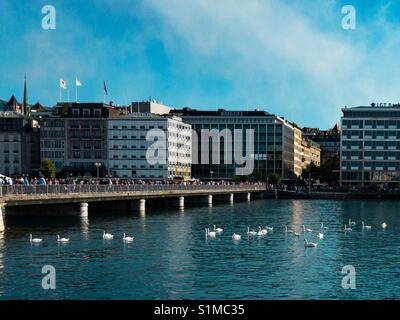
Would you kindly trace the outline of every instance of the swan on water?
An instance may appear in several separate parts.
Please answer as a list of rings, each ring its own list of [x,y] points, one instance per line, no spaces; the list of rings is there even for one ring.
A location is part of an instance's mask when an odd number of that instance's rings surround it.
[[[247,234],[252,236],[257,235],[257,233],[254,229],[250,231],[250,229],[248,226],[247,233]]]
[[[103,239],[106,240],[110,240],[114,238],[114,236],[112,234],[108,233],[107,234],[104,230],[103,232]]]
[[[291,230],[288,230],[287,224],[285,227],[285,233],[292,233],[295,231]]]
[[[58,236],[57,234],[57,242],[65,243],[69,242],[69,238],[60,238],[59,234]]]
[[[212,226],[214,227],[214,232],[218,233],[222,233],[223,231],[223,229],[221,228],[216,228],[216,225]]]
[[[268,231],[266,229],[262,229],[259,225],[259,230],[257,234],[260,236],[263,236],[268,234]]]
[[[369,225],[365,225],[363,220],[362,222],[362,229],[370,230],[372,227]]]
[[[214,238],[216,237],[216,232],[214,231],[210,231],[210,229],[208,228],[205,229],[206,239],[207,237]]]
[[[232,237],[232,239],[237,241],[240,240],[241,240],[241,235],[239,235],[235,233],[234,233]]]
[[[312,232],[312,229],[306,228],[305,227],[303,224],[303,231],[304,233],[308,232]]]
[[[383,222],[381,226],[382,226],[383,229],[386,229],[387,227],[387,223],[385,222]]]
[[[30,234],[30,242],[33,243],[38,243],[42,242],[43,239],[39,238],[33,238],[32,234]]]
[[[305,243],[305,247],[308,248],[316,248],[318,245],[318,243],[309,242],[307,239],[304,239]]]
[[[347,226],[345,223],[344,230],[345,232],[349,232],[353,230],[352,229],[351,227],[347,227]]]
[[[125,235],[127,234],[123,233],[123,241],[130,242],[132,242],[134,239],[134,237],[130,237]]]

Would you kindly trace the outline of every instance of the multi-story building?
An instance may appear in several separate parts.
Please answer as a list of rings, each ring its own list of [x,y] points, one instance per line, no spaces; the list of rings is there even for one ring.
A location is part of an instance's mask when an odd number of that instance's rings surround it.
[[[302,173],[302,167],[303,169],[302,160],[303,150],[302,133],[301,129],[296,126],[294,126],[294,172],[296,176],[300,176]]]
[[[3,103],[2,108],[4,111],[0,112],[0,173],[7,175],[38,174],[40,170],[40,138],[38,124],[36,120],[32,119],[31,114],[31,108],[28,102],[27,84],[25,78],[24,89],[24,95],[23,102],[19,103],[14,94],[7,103]]]
[[[48,159],[52,161],[56,167],[58,172],[64,169],[66,156],[66,130],[65,126],[66,120],[57,116],[50,116],[40,119],[40,143],[41,159]]]
[[[317,128],[303,128],[303,137],[308,138],[317,143],[318,143],[321,149],[321,163],[325,163],[328,160],[334,158],[339,158],[340,150],[340,134],[341,130],[339,125],[337,123],[332,129],[328,130],[321,130]]]
[[[308,167],[312,162],[315,166],[319,167],[321,164],[321,150],[319,144],[309,139],[305,138],[302,141],[302,169]]]
[[[163,104],[152,99],[148,100],[150,101],[136,102],[132,102],[131,107],[131,112],[136,113],[150,113],[160,115],[164,115],[169,113],[171,109],[171,107],[169,107]]]
[[[63,171],[67,175],[95,176],[97,172],[96,162],[101,164],[100,171],[102,175],[107,172],[108,168],[107,147],[108,138],[107,133],[107,120],[112,112],[120,113],[126,110],[117,108],[101,103],[59,103],[54,109],[54,114],[49,117],[45,117],[41,119],[41,149],[42,158],[48,158],[54,162],[58,170]]]
[[[228,111],[221,109],[214,111],[203,111],[186,108],[179,110],[171,110],[171,114],[179,115],[183,121],[192,125],[196,138],[193,138],[193,149],[195,161],[192,162],[192,175],[197,178],[210,179],[216,178],[221,179],[234,179],[245,165],[235,160],[235,148],[241,145],[243,155],[246,155],[247,145],[252,144],[252,155],[246,160],[253,162],[253,170],[249,173],[258,172],[267,174],[274,172],[279,174],[284,180],[295,179],[295,125],[284,119],[263,111]],[[242,141],[238,141],[234,130],[242,130]],[[205,135],[201,137],[203,132],[212,134],[213,130],[218,141]],[[252,131],[254,134],[252,138],[247,138],[246,133]],[[222,138],[228,133],[228,138]],[[218,160],[213,162],[214,156]]]
[[[342,109],[343,115],[341,120],[342,126],[340,161],[340,185],[357,185],[361,186],[378,185],[399,186],[400,180],[400,105],[393,105],[377,106],[373,104],[370,106],[364,106]]]
[[[0,113],[0,173],[12,176],[26,174],[37,174],[40,169],[39,138],[39,132],[35,121],[18,112],[12,111],[4,111]]]
[[[109,174],[115,177],[149,179],[170,179],[178,177],[185,178],[189,178],[191,174],[191,125],[183,123],[181,118],[175,116],[167,117],[163,117],[148,113],[134,113],[127,116],[110,118],[108,121],[108,146]],[[158,150],[153,150],[154,146]]]

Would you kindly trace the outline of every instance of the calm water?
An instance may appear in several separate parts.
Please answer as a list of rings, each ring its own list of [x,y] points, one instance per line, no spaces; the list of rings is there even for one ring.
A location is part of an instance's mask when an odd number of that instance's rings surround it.
[[[124,214],[109,212],[82,220],[78,218],[15,218],[6,220],[8,230],[0,238],[0,299],[365,299],[400,298],[400,221],[399,216],[400,202],[345,201],[256,200],[249,203],[240,201],[234,205],[215,205],[212,209],[203,204],[195,208],[186,208],[183,212],[178,209],[147,213],[144,218],[136,214]],[[319,229],[322,220],[328,228],[317,249],[304,249],[303,238],[295,239],[289,234],[285,237],[284,228],[286,224],[299,229],[302,224],[315,230]],[[57,290],[46,291],[41,288],[41,269],[43,265],[53,265],[57,271]],[[344,265],[354,265],[357,273],[357,290],[344,290],[341,286],[342,277],[341,270]],[[246,234],[247,226],[272,225],[276,230],[264,238],[253,237],[249,239]],[[218,239],[205,241],[204,228],[214,224],[225,229]],[[352,233],[345,233],[341,230],[349,218],[358,222]],[[30,232],[45,239],[42,245],[31,245],[27,239]],[[58,245],[55,240],[58,233],[72,238],[68,245]],[[120,238],[122,232],[136,236],[133,244],[124,244]],[[103,241],[101,233],[104,229],[115,234],[115,241]],[[242,241],[234,243],[231,238],[233,232],[242,234]],[[372,226],[372,231],[361,231],[361,220]],[[380,226],[384,220],[389,224],[388,229],[384,232]],[[315,235],[308,235],[309,239],[315,240]]]

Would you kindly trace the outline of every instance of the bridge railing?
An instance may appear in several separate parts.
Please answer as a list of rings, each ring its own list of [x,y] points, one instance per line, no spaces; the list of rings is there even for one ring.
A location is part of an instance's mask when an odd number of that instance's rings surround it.
[[[133,192],[157,192],[161,191],[200,190],[216,190],[220,189],[237,190],[260,191],[265,190],[265,185],[249,184],[213,185],[205,185],[163,184],[152,184],[118,185],[103,185],[91,184],[65,185],[59,184],[61,185],[0,185],[0,197],[11,195],[37,195],[60,194],[100,193],[110,193]]]

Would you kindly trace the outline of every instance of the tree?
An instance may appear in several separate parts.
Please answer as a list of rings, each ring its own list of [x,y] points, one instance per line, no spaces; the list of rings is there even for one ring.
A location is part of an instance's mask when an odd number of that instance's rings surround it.
[[[57,170],[53,162],[49,159],[44,159],[42,162],[41,168],[42,174],[43,174],[45,178],[53,178],[56,176]]]
[[[274,186],[278,186],[279,185],[281,180],[281,176],[279,174],[275,173],[269,173],[268,176],[268,182],[274,185]]]

